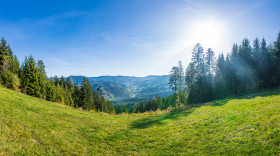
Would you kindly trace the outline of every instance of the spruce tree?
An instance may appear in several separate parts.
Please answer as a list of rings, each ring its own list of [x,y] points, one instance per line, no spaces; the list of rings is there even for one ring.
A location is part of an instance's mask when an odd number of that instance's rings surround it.
[[[173,67],[170,72],[169,83],[169,85],[174,92],[177,93],[178,89],[178,84],[179,80],[178,79],[179,71],[178,67]]]
[[[54,84],[57,86],[59,84],[59,80],[57,76],[55,74],[54,79]]]
[[[72,76],[70,77],[68,77],[66,81],[67,86],[68,90],[68,94],[69,102],[72,107],[74,107],[74,98],[75,94],[74,96],[75,92],[75,86],[73,85],[75,85],[73,81]]]
[[[83,109],[90,110],[94,110],[94,92],[91,85],[89,83],[88,78],[87,80],[84,76],[83,78],[81,89],[80,98],[80,104]]]
[[[39,97],[43,99],[46,99],[46,87],[48,80],[45,70],[45,66],[42,60],[38,60],[37,66],[38,68],[38,81],[40,88],[40,93]]]
[[[22,76],[21,79],[21,86],[23,91],[27,93],[26,94],[37,97],[40,97],[40,91],[41,89],[39,83],[39,74],[38,69],[36,66],[36,64],[34,59],[32,56],[28,56],[30,57],[26,58],[24,63]]]
[[[56,100],[55,101],[60,103],[64,103],[64,99],[65,101],[64,96],[64,91],[63,87],[61,87],[59,83],[58,83],[55,88],[56,88],[56,92],[55,90],[56,94]]]
[[[47,81],[46,90],[46,100],[54,102],[54,100],[55,102],[57,98],[56,97],[56,93],[57,95],[56,91],[56,87],[53,81],[53,80],[52,76],[48,82]]]
[[[5,67],[7,63],[9,60],[9,52],[6,40],[3,38],[1,39],[0,48],[0,75],[2,72],[2,75],[4,71],[6,67]]]
[[[74,96],[73,94],[74,107],[82,107],[80,103],[80,99],[81,93],[80,89],[75,83],[74,85]]]
[[[184,71],[183,66],[181,61],[179,61],[178,64],[178,70],[177,74],[179,75],[175,76],[178,78],[178,89],[179,93],[183,92],[185,88],[185,84]]]
[[[61,77],[59,81],[60,86],[64,88],[65,89],[67,85],[66,82],[65,78],[62,76]]]
[[[273,51],[272,49],[273,53],[274,60],[273,65],[274,63],[273,68],[274,73],[273,76],[273,85],[275,86],[279,86],[280,84],[280,33],[279,31],[277,38],[278,39],[274,42]]]

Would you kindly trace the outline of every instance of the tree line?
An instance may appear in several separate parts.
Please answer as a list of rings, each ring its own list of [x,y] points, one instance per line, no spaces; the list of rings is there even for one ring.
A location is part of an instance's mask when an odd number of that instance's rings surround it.
[[[42,60],[35,61],[35,59],[31,56],[25,58],[24,62],[21,65],[11,49],[3,37],[0,44],[0,84],[6,87],[23,93],[49,101],[62,103],[72,107],[76,107],[81,108],[85,110],[93,110],[99,112],[114,113],[114,108],[113,104],[109,101],[104,99],[101,93],[101,91],[99,88],[95,93],[88,80],[84,77],[81,85],[76,85],[71,76],[66,79],[64,77],[58,78],[57,76],[49,78],[47,77],[44,64]]]
[[[224,54],[223,52],[216,57],[214,52],[210,47],[205,51],[201,44],[196,44],[193,49],[191,61],[185,70],[180,60],[178,65],[173,67],[170,72],[169,84],[174,93],[175,94],[163,98],[157,97],[151,100],[135,103],[135,105],[129,109],[124,106],[116,106],[116,113],[128,112],[133,113],[139,113],[149,111],[163,110],[169,107],[176,108],[180,108],[181,106],[192,105],[200,103],[208,102],[212,100],[228,97],[241,95],[252,92],[280,87],[280,33],[279,33],[275,42],[268,44],[264,38],[260,40],[261,39],[256,38],[251,45],[248,39],[243,39],[240,45],[236,44],[233,45],[231,52]]]
[[[216,58],[213,50],[209,47],[205,52],[203,47],[199,43],[194,46],[192,53],[192,57],[191,61],[185,70],[180,60],[178,65],[173,67],[170,72],[169,84],[174,93],[167,97],[156,97],[150,100],[135,103],[132,107],[120,106],[115,106],[110,102],[104,99],[99,89],[95,92],[87,79],[84,77],[81,85],[77,86],[73,81],[71,77],[67,78],[61,77],[47,78],[44,64],[42,60],[35,61],[32,56],[28,57],[21,65],[9,46],[6,41],[2,38],[0,45],[0,84],[17,91],[20,91],[29,95],[50,101],[63,103],[73,107],[79,107],[84,109],[110,113],[115,112],[116,114],[125,113],[141,113],[148,111],[164,110],[170,108],[180,108],[181,106],[207,102],[216,99],[233,96],[241,95],[246,93],[279,87],[280,85],[280,32],[275,42],[268,44],[264,38],[260,40],[256,38],[251,46],[249,39],[244,38],[240,45],[236,44],[233,45],[231,52],[224,54],[222,53]]]
[[[210,48],[205,52],[203,48],[199,43],[195,45],[192,54],[192,59],[187,68],[184,76],[185,80],[183,84],[179,81],[183,76],[178,72],[180,68],[180,62],[174,73],[172,67],[170,81],[170,86],[173,86],[174,91],[182,92],[181,88],[185,88],[187,99],[187,104],[201,103],[210,101],[216,99],[233,96],[240,95],[265,89],[275,88],[280,86],[280,33],[279,33],[275,42],[271,44],[267,45],[266,41],[264,38],[260,40],[256,38],[251,46],[249,39],[244,38],[240,45],[234,44],[230,53],[224,54],[223,53],[219,54],[216,60],[213,50]]]

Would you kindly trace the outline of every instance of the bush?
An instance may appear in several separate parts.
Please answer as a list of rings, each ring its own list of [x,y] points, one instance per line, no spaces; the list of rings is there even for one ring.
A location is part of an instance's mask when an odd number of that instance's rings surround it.
[[[8,88],[12,89],[16,91],[19,91],[20,82],[18,76],[10,71],[6,70],[8,71],[5,71],[1,77],[2,82],[1,80],[2,85]]]

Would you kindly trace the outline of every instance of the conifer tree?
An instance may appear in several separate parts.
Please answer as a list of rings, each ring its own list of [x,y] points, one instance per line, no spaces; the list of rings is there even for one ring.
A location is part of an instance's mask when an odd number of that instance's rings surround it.
[[[179,75],[175,76],[178,78],[178,89],[179,93],[183,92],[185,87],[185,83],[184,72],[183,66],[181,61],[179,61],[178,64],[178,73],[177,74]]]
[[[57,76],[55,74],[54,79],[54,84],[57,86],[59,84],[59,80]]]
[[[280,33],[279,31],[277,38],[277,39],[274,43],[273,50],[272,54],[273,53],[274,60],[273,65],[273,72],[274,70],[273,79],[273,85],[275,86],[279,86],[280,84]]]
[[[5,65],[6,67],[7,62],[9,59],[9,53],[7,43],[5,39],[3,38],[1,39],[0,48],[0,73],[4,74],[3,73],[5,69]]]
[[[74,96],[73,94],[74,107],[81,107],[80,100],[81,92],[79,87],[75,84],[74,85]]]
[[[82,83],[80,97],[80,106],[84,109],[89,110],[93,110],[94,108],[94,92],[91,85],[89,83],[88,78],[87,80],[84,76]]]
[[[67,86],[68,90],[67,94],[68,92],[68,97],[70,105],[74,107],[74,98],[75,94],[74,96],[75,92],[75,86],[73,85],[75,85],[73,81],[72,76],[70,77],[68,77],[66,81]]]
[[[40,93],[39,97],[43,99],[46,99],[46,88],[48,80],[47,75],[46,77],[45,66],[42,60],[38,60],[37,66],[38,68],[38,81],[40,88]]]
[[[64,99],[65,101],[64,96],[64,91],[63,87],[61,87],[59,83],[58,83],[55,88],[56,88],[56,92],[55,90],[56,96],[56,100],[55,101],[60,103],[64,103]]]
[[[173,67],[170,72],[169,84],[172,90],[176,93],[177,93],[178,89],[178,84],[179,80],[178,79],[179,71],[178,67]]]
[[[53,81],[53,80],[52,76],[48,82],[47,81],[46,90],[46,98],[48,101],[52,101],[52,102],[56,101],[57,97],[56,99],[57,92],[56,91],[56,87]]]
[[[11,62],[10,71],[18,76],[19,76],[20,66],[20,64],[17,57],[14,55],[13,57],[12,55]]]
[[[38,69],[36,66],[36,64],[34,59],[32,56],[28,56],[30,57],[26,58],[24,63],[23,70],[23,74],[21,78],[22,81],[21,82],[22,90],[26,92],[26,94],[37,97],[40,97],[40,91],[39,78],[38,74],[39,75]]]
[[[95,95],[94,93],[95,107],[95,108],[97,112],[101,112],[102,110],[102,103],[103,105],[102,100],[102,95],[100,87],[99,89],[98,87]]]
[[[64,90],[67,86],[65,78],[62,76],[61,77],[59,81],[60,86],[64,88]]]

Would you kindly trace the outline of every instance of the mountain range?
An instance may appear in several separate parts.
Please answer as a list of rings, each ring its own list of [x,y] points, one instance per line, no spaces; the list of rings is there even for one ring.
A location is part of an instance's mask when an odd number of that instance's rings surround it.
[[[152,75],[150,76],[143,77],[125,76],[110,76],[90,77],[86,77],[89,81],[95,91],[99,88],[106,99],[109,99],[113,101],[118,100],[136,98],[140,99],[143,98],[152,98],[156,96],[160,96],[163,97],[172,94],[172,90],[170,88],[168,83],[169,81],[169,75],[164,75],[160,76],[156,75]],[[72,76],[73,81],[78,85],[82,83],[83,76]]]

